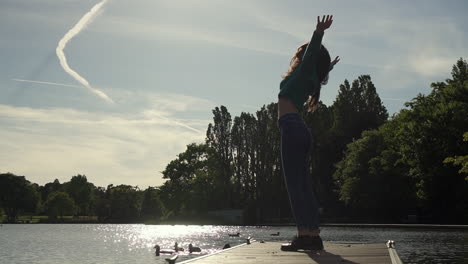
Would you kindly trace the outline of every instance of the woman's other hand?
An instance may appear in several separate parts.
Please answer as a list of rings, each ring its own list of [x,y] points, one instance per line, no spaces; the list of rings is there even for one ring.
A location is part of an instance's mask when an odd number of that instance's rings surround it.
[[[340,60],[339,56],[335,56],[337,57],[331,62],[331,67],[334,67]]]

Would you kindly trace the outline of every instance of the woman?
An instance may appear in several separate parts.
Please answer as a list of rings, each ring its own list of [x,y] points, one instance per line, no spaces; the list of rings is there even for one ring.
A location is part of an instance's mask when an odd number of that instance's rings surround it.
[[[283,244],[281,249],[285,251],[295,251],[299,249],[314,250],[319,250],[323,249],[322,239],[320,238],[318,205],[312,189],[310,176],[308,172],[308,157],[311,144],[311,135],[309,129],[301,118],[299,113],[303,110],[305,103],[309,112],[317,108],[319,100],[321,85],[326,83],[328,79],[328,73],[339,60],[337,56],[332,63],[329,53],[321,43],[324,31],[330,27],[334,17],[328,15],[321,18],[317,16],[317,26],[310,42],[301,46],[292,59],[289,71],[283,76],[278,97],[278,122],[281,134],[281,155],[283,172],[293,213],[298,230],[298,234],[291,243]]]

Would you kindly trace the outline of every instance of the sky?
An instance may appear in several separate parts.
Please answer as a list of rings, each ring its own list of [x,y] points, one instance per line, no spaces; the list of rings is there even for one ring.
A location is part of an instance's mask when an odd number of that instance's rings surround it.
[[[164,181],[161,173],[169,162],[186,149],[187,143],[203,143],[214,107],[225,105],[233,117],[243,112],[254,113],[264,105],[276,101],[282,74],[287,71],[290,59],[297,47],[309,40],[315,28],[317,15],[334,14],[334,23],[324,34],[323,42],[333,57],[340,56],[341,60],[330,75],[329,83],[322,88],[321,99],[328,106],[335,100],[340,85],[346,79],[351,81],[363,74],[370,75],[383,102],[390,114],[396,113],[404,107],[404,103],[420,93],[429,94],[431,82],[442,81],[450,76],[452,65],[461,57],[468,58],[468,0],[398,0],[394,1],[374,0],[341,1],[291,0],[103,0],[0,0],[0,173],[10,172],[42,185],[55,179],[63,183],[79,173],[98,186],[125,184],[141,187],[160,186]]]

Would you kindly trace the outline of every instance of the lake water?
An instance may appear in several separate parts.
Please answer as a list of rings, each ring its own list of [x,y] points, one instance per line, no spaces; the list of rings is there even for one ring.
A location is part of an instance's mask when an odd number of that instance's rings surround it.
[[[187,250],[189,243],[202,248],[202,254],[214,253],[228,243],[232,246],[244,243],[244,238],[250,236],[257,240],[289,240],[295,233],[295,227],[252,227],[161,225],[137,225],[125,224],[121,225],[105,224],[68,224],[64,225],[56,224],[12,225],[4,224],[0,229],[0,264],[31,263],[57,264],[78,263],[82,264],[95,263],[146,263],[163,264],[165,256],[155,257],[153,246],[158,243],[162,248],[172,248],[175,242]],[[324,241],[333,242],[371,242],[384,243],[390,239],[395,241],[398,254],[404,263],[453,263],[457,264],[468,263],[468,230],[433,230],[382,228],[324,227],[321,234]],[[179,256],[180,261],[199,256],[184,251]],[[229,237],[227,234],[241,232],[240,237]],[[269,234],[280,232],[280,237],[273,237]]]

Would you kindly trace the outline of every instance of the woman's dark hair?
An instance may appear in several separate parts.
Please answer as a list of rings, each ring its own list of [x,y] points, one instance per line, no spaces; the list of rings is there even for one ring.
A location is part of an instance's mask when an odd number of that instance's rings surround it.
[[[322,44],[318,55],[316,69],[319,80],[321,84],[325,85],[327,82],[331,64],[331,58],[327,49],[323,45]],[[305,43],[298,48],[297,51],[291,60],[289,70],[281,77],[285,78],[291,74],[302,62],[303,57],[307,47],[309,43]],[[320,96],[320,86],[318,90],[314,94],[310,94],[307,103],[309,112],[313,111],[317,109]]]
[[[326,84],[328,80],[328,75],[330,71],[331,62],[331,58],[329,53],[327,49],[322,45],[320,50],[318,59],[317,64],[317,74],[319,78],[320,83],[322,84]]]

